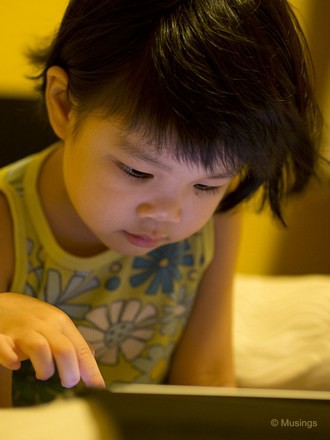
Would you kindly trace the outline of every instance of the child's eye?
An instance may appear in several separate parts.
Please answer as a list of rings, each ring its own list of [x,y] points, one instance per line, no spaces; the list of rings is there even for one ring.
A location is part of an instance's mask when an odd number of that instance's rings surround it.
[[[193,186],[197,189],[197,190],[211,194],[218,194],[220,187],[218,186],[210,186],[201,184],[197,184]]]
[[[125,165],[124,166],[123,164],[122,169],[125,173],[131,177],[142,179],[146,179],[154,177],[151,174],[142,172]]]

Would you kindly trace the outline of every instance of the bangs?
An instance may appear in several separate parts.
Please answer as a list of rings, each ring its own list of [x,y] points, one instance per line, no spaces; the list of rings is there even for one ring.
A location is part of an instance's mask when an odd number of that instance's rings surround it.
[[[242,105],[234,94],[230,95],[222,90],[221,97],[212,103],[208,94],[199,93],[191,87],[189,92],[180,93],[179,89],[189,86],[182,81],[189,72],[180,70],[180,79],[168,81],[168,77],[173,74],[170,66],[163,66],[163,74],[159,73],[160,66],[145,60],[145,56],[126,66],[118,76],[112,78],[110,83],[106,82],[97,95],[93,92],[91,97],[86,92],[77,109],[79,125],[81,118],[94,112],[101,113],[106,118],[117,119],[128,133],[137,134],[147,147],[172,154],[178,161],[199,165],[211,172],[222,166],[232,176],[249,172],[261,178],[267,176],[274,160],[274,148],[276,141],[276,136],[283,122],[275,120],[281,111],[276,114],[264,107],[257,109],[248,109]],[[191,98],[191,102],[187,102],[187,95]],[[168,75],[164,70],[169,69]],[[192,79],[192,83],[198,85]],[[145,66],[149,66],[148,71]]]

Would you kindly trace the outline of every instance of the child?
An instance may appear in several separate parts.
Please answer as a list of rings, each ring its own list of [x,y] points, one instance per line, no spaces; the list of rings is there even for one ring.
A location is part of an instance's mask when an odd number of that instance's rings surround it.
[[[35,54],[33,59],[40,67],[41,89],[50,123],[60,142],[39,153],[3,169],[0,176],[0,268],[0,365],[14,372],[14,402],[22,404],[51,400],[61,389],[74,387],[81,379],[88,387],[105,387],[117,382],[146,382],[226,386],[235,385],[231,343],[231,292],[235,260],[239,239],[239,211],[233,208],[263,187],[263,202],[268,200],[274,215],[281,219],[280,199],[286,194],[303,189],[314,172],[317,155],[315,144],[320,120],[310,81],[308,54],[300,28],[286,0],[140,0],[71,0],[54,42],[42,53]]]

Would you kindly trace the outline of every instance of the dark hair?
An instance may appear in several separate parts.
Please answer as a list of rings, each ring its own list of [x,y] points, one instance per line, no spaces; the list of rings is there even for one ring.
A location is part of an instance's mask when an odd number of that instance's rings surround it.
[[[224,211],[233,207],[263,186],[262,204],[268,200],[274,214],[281,219],[281,199],[283,195],[302,190],[314,173],[317,156],[317,140],[321,125],[321,118],[311,84],[311,63],[306,41],[287,0],[71,0],[54,41],[44,52],[35,52],[31,57],[43,69],[37,78],[42,79],[41,91],[45,91],[46,71],[51,65],[58,65],[65,69],[69,77],[69,92],[77,104],[77,112],[82,116],[93,109],[102,108],[106,115],[113,114],[121,117],[129,129],[138,129],[160,146],[169,145],[178,159],[200,163],[208,169],[221,161],[231,171],[240,175],[238,186],[224,198],[217,210]]]

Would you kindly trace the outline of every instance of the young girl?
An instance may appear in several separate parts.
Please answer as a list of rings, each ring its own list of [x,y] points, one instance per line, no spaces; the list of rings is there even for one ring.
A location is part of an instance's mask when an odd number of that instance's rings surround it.
[[[313,174],[317,155],[315,145],[319,116],[310,81],[308,52],[298,24],[286,0],[142,0],[71,0],[54,42],[42,53],[34,54],[33,59],[42,68],[39,78],[50,123],[59,140],[56,144],[1,171],[0,180],[0,358],[3,374],[14,371],[14,402],[22,404],[51,400],[61,389],[74,387],[81,380],[89,387],[103,387],[118,382],[166,383],[226,386],[235,385],[231,343],[231,293],[235,260],[239,239],[239,212],[233,208],[263,187],[263,201],[269,201],[274,214],[281,219],[280,199],[285,194],[303,189]]]

